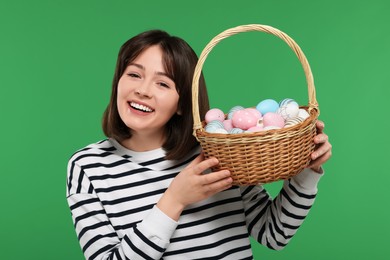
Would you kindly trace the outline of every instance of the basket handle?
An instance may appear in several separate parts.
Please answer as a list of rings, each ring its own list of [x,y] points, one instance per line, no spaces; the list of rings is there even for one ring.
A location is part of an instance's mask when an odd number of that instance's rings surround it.
[[[310,66],[304,54],[295,41],[283,32],[270,26],[257,24],[249,24],[247,25],[243,25],[228,29],[215,36],[206,46],[203,50],[200,56],[194,72],[192,84],[192,108],[194,123],[193,130],[193,134],[196,138],[196,131],[202,129],[202,125],[200,119],[198,101],[199,80],[203,65],[208,55],[212,49],[214,47],[222,40],[238,33],[252,31],[259,31],[275,35],[285,41],[294,52],[301,63],[305,74],[308,87],[308,94],[309,102],[308,106],[309,114],[312,109],[315,109],[319,112],[318,104],[316,99],[316,95],[313,77]]]

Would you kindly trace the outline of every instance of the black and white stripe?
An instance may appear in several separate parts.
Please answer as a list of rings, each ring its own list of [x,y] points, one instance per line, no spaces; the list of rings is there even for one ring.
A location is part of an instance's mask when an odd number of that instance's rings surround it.
[[[249,236],[253,237],[264,245],[274,249],[282,249],[295,233],[307,214],[315,198],[315,192],[308,192],[286,181],[280,194],[273,200],[261,186],[233,187],[201,202],[192,205],[184,210],[178,223],[168,218],[155,205],[174,177],[198,155],[199,149],[182,161],[168,161],[164,159],[164,151],[160,149],[143,153],[138,153],[124,149],[115,140],[109,139],[89,146],[75,153],[71,158],[68,165],[67,197],[80,245],[87,259],[252,259]]]

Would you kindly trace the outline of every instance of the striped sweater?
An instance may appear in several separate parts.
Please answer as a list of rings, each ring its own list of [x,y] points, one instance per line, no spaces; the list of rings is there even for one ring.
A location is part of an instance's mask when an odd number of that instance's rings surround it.
[[[144,152],[136,152],[126,149],[113,139],[108,139],[90,145],[76,152],[69,160],[67,180],[67,198],[78,239],[86,259],[253,259],[249,237],[251,236],[263,245],[276,250],[282,249],[294,235],[308,213],[314,201],[317,190],[317,183],[322,175],[313,173],[307,169],[290,180],[285,181],[279,194],[273,200],[262,186],[233,187],[186,208],[177,222],[169,218],[155,206],[158,201],[174,177],[199,154],[200,148],[196,149],[184,159],[179,161],[164,160],[165,151],[161,149]]]

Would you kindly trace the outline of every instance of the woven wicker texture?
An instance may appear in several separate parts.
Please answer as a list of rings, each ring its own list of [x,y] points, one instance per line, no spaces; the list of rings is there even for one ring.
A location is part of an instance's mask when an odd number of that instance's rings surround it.
[[[213,169],[214,171],[224,169],[230,170],[233,180],[233,185],[250,185],[263,184],[291,178],[307,167],[310,161],[310,155],[314,149],[313,137],[316,135],[316,123],[319,113],[312,73],[308,62],[303,52],[293,39],[283,32],[270,26],[257,24],[250,24],[235,27],[224,31],[216,36],[206,45],[201,54],[194,72],[192,87],[192,97],[194,124],[194,135],[200,143],[206,158],[215,157],[220,161],[219,165]],[[205,121],[201,122],[199,113],[198,98],[199,79],[205,60],[212,49],[221,41],[226,38],[236,34],[249,31],[256,31],[268,33],[276,36],[285,41],[294,52],[301,63],[305,74],[308,88],[308,106],[302,107],[308,111],[310,117],[301,123],[288,128],[253,133],[233,134],[226,134],[208,133],[204,131]]]

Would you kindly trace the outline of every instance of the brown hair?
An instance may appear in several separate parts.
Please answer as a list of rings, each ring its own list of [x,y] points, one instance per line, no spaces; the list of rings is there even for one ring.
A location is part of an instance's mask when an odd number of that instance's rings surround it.
[[[193,129],[192,102],[192,80],[194,71],[198,58],[193,49],[182,39],[168,34],[167,32],[159,30],[150,30],[137,35],[125,42],[121,47],[119,52],[112,85],[112,91],[110,101],[103,115],[102,125],[105,136],[121,141],[131,137],[130,131],[119,116],[117,105],[117,86],[120,79],[129,63],[135,60],[139,54],[149,47],[156,45],[160,46],[163,52],[163,61],[166,72],[174,81],[179,95],[178,110],[180,115],[176,114],[166,123],[166,140],[162,147],[166,150],[166,159],[176,160],[182,158],[192,149],[198,144],[192,133]],[[199,112],[202,121],[205,114],[209,109],[209,102],[203,74],[199,81]]]

